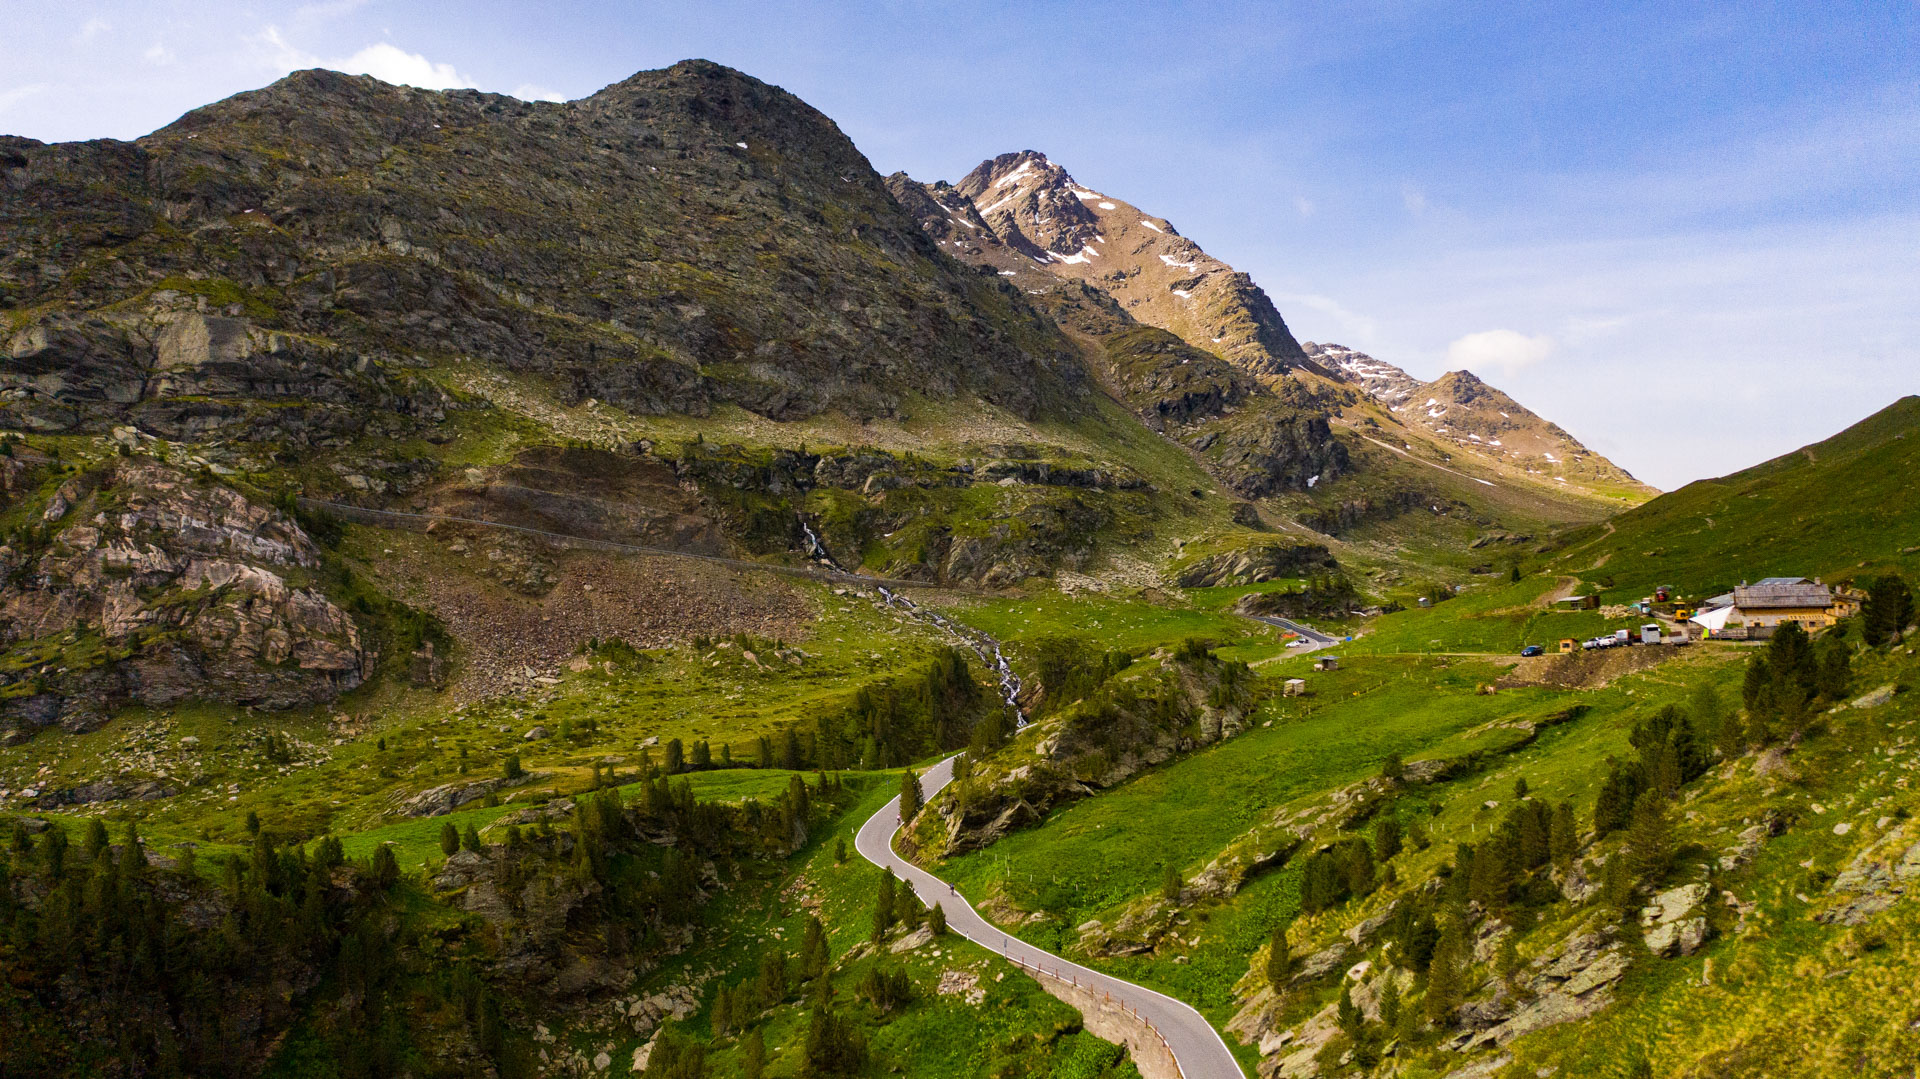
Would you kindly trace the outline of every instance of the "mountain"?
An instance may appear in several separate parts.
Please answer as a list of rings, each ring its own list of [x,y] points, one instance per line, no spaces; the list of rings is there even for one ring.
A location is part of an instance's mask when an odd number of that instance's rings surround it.
[[[636,76],[572,103],[534,103],[471,91],[427,92],[324,71],[299,72],[270,87],[205,107],[142,139],[49,145],[12,137],[0,141],[10,194],[0,213],[10,256],[0,271],[0,304],[12,311],[10,363],[0,377],[17,423],[38,431],[98,431],[133,420],[164,438],[249,429],[258,415],[226,401],[248,395],[308,402],[275,422],[328,425],[355,411],[387,411],[404,392],[402,371],[433,357],[468,357],[548,380],[562,404],[594,399],[645,413],[704,413],[726,403],[785,420],[837,409],[859,416],[896,413],[905,394],[970,392],[1026,417],[1058,405],[1079,373],[1069,348],[1001,290],[941,258],[834,122],[785,92],[709,62],[692,61]],[[159,346],[165,385],[142,386]]]
[[[922,220],[951,255],[991,265],[1020,284],[1021,275],[1038,272],[1084,281],[1111,295],[1131,319],[1166,330],[1257,375],[1277,378],[1297,368],[1326,374],[1307,357],[1269,298],[1247,275],[1210,256],[1166,221],[1119,199],[1086,188],[1043,154],[1028,150],[987,159],[956,184],[925,185],[926,200],[902,195],[911,182],[901,174],[889,178],[889,186],[910,210],[920,205]]]
[[[1378,536],[1396,549],[1443,560],[1485,535],[1512,540],[1595,518],[1648,497],[1652,490],[1464,371],[1436,381],[1416,412],[1395,394],[1410,395],[1415,381],[1398,369],[1336,346],[1301,347],[1272,302],[1250,277],[1208,254],[1164,219],[1081,183],[1046,155],[1030,150],[988,158],[957,183],[921,183],[900,172],[887,178],[888,188],[942,250],[1011,282],[1089,349],[1089,366],[1145,422],[1192,449],[1237,495],[1274,501],[1274,514],[1318,533],[1344,535],[1375,531],[1414,512],[1452,519],[1437,528],[1395,528]],[[1444,400],[1474,431],[1435,422]]]
[[[1305,342],[1302,351],[1322,366],[1351,380],[1384,406],[1402,423],[1451,443],[1458,451],[1492,458],[1503,464],[1524,469],[1527,474],[1563,482],[1636,488],[1650,495],[1654,492],[1606,459],[1592,452],[1559,426],[1539,416],[1467,370],[1449,372],[1430,382],[1419,381],[1398,367],[1342,345]]]
[[[1920,563],[1920,503],[1913,498],[1913,477],[1920,474],[1920,397],[1907,396],[1829,438],[1728,476],[1697,481],[1614,517],[1603,526],[1571,534],[1555,562],[1563,571],[1603,585],[1608,596],[1635,601],[1659,585],[1670,585],[1693,597],[1719,594],[1741,582],[1771,576],[1865,578],[1888,568],[1914,573]]]

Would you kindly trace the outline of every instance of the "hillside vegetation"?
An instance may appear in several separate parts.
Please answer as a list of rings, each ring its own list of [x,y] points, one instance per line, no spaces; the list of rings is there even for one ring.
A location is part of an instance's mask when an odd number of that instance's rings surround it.
[[[1862,1059],[1910,1068],[1916,851],[1914,644],[1898,602],[1822,634],[1520,661],[1519,647],[1624,625],[1620,611],[1554,611],[1552,598],[1590,584],[1616,602],[1668,582],[1693,593],[1768,574],[1914,577],[1914,398],[1798,455],[1653,500],[1597,458],[1561,477],[1419,422],[1301,348],[1261,290],[1172,229],[1028,154],[991,160],[957,188],[879,177],[833,122],[779,88],[694,60],[559,105],[309,71],[202,109],[138,141],[0,145],[0,852],[0,1075],[125,1077],[656,1076],[665,1079],[1130,1079],[1149,1067],[849,850],[855,831],[930,764],[959,753],[956,782],[909,819],[900,844],[1011,933],[1195,1004],[1254,1076],[1761,1075],[1790,1054],[1815,1074],[1853,1073]],[[1490,386],[1452,377],[1458,404],[1510,412]],[[1275,614],[1347,639],[1317,651]],[[1576,444],[1536,416],[1539,453]]]
[[[1700,481],[1609,519],[1603,527],[1569,536],[1553,565],[1605,586],[1607,598],[1637,599],[1661,584],[1671,584],[1691,595],[1711,595],[1766,576],[1863,577],[1879,569],[1899,567],[1911,573],[1920,563],[1920,501],[1913,498],[1913,477],[1920,472],[1920,397],[1908,396],[1826,440],[1725,477]]]

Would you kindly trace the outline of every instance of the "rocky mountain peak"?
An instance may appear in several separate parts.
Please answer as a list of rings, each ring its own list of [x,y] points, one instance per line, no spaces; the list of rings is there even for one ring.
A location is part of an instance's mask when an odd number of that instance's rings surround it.
[[[890,184],[897,198],[921,219],[923,227],[954,256],[991,266],[1033,292],[1043,288],[1048,277],[1076,279],[1108,294],[1136,321],[1163,329],[1256,375],[1275,378],[1299,367],[1326,374],[1303,354],[1274,304],[1247,275],[1210,255],[1166,220],[1085,185],[1041,152],[1027,149],[986,159],[957,183],[915,184],[901,176]]]
[[[1604,458],[1593,453],[1565,430],[1525,408],[1508,395],[1467,370],[1450,371],[1427,383],[1396,366],[1340,344],[1308,342],[1302,346],[1307,355],[1357,384],[1403,422],[1469,451],[1479,453],[1547,480],[1583,479],[1637,486],[1636,480]]]

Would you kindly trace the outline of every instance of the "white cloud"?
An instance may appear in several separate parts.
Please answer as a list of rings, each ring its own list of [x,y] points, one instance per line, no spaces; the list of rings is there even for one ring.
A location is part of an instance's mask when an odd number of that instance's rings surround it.
[[[325,65],[348,74],[366,74],[390,83],[428,89],[470,88],[476,86],[473,80],[458,72],[451,64],[434,62],[420,54],[408,52],[385,42],[366,46],[345,60]]]
[[[89,41],[112,28],[112,24],[103,18],[96,16],[88,19],[77,33],[75,40],[79,42]]]
[[[560,92],[537,84],[523,83],[511,91],[511,96],[524,101],[542,101],[563,102],[568,100],[567,96]]]
[[[1325,344],[1332,340],[1353,347],[1363,347],[1373,339],[1376,327],[1374,320],[1350,309],[1331,297],[1309,293],[1277,293],[1272,296],[1276,303],[1289,308],[1296,306],[1308,308],[1325,315],[1335,323],[1337,336],[1330,334],[1306,335]],[[1299,326],[1292,327],[1299,337]]]
[[[1543,361],[1554,351],[1554,339],[1545,335],[1530,337],[1508,329],[1495,329],[1466,335],[1453,341],[1447,348],[1447,363],[1449,368],[1475,370],[1482,373],[1495,368],[1508,374]]]
[[[434,62],[419,53],[411,53],[389,43],[369,44],[345,59],[326,59],[297,47],[284,38],[277,27],[270,26],[254,40],[262,65],[283,74],[296,70],[319,67],[351,74],[370,75],[386,82],[426,89],[472,88],[476,83],[449,63]]]
[[[176,57],[172,50],[163,43],[156,42],[143,52],[144,58],[150,62],[159,65],[165,65],[173,63]]]
[[[365,6],[366,0],[323,0],[323,2],[308,3],[297,8],[293,15],[295,19],[301,21],[326,21],[343,17]]]
[[[1294,201],[1295,208],[1302,218],[1313,216],[1317,208],[1313,201],[1303,196],[1295,196]]]
[[[1429,205],[1427,198],[1420,188],[1410,183],[1402,184],[1401,194],[1404,206],[1409,213],[1416,216],[1424,214]]]
[[[0,90],[0,114],[4,114],[17,104],[48,89],[48,83],[33,83],[5,90]]]

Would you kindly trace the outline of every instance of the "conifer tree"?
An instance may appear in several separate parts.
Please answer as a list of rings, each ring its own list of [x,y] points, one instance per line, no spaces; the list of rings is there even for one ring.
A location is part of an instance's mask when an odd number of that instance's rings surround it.
[[[809,980],[819,977],[826,971],[830,956],[822,924],[817,916],[810,915],[805,926],[799,959],[800,973],[802,977]]]
[[[1283,992],[1291,971],[1292,962],[1287,927],[1281,924],[1276,924],[1271,929],[1269,939],[1269,953],[1266,961],[1265,970],[1268,983],[1276,993]]]
[[[666,742],[664,770],[669,775],[677,775],[685,770],[684,747],[681,739],[675,738]]]
[[[1398,978],[1390,970],[1381,991],[1379,1006],[1380,1021],[1388,1032],[1390,1038],[1398,1028],[1402,1017],[1402,999]]]
[[[1441,932],[1429,965],[1425,1003],[1426,1017],[1437,1027],[1451,1026],[1462,995],[1465,977],[1464,963],[1466,950],[1459,921],[1450,918]]]
[[[1578,848],[1577,824],[1571,802],[1563,801],[1554,807],[1549,826],[1549,850],[1551,859],[1555,865],[1564,869],[1570,864]]]
[[[109,844],[109,838],[103,822],[97,817],[88,820],[83,839],[83,850],[89,862],[97,859]]]
[[[743,1066],[747,1079],[763,1079],[766,1063],[766,1054],[763,1036],[759,1030],[755,1029],[747,1034],[744,1040],[742,1054]]]
[[[399,880],[400,872],[394,853],[389,845],[381,844],[376,850],[371,861],[370,870],[376,888],[382,891],[391,890]]]
[[[1336,1021],[1341,1031],[1356,1042],[1360,1040],[1364,1023],[1364,1018],[1352,999],[1350,981],[1343,980],[1341,991],[1336,1008]]]
[[[1382,862],[1389,861],[1402,850],[1402,829],[1398,819],[1391,816],[1383,816],[1374,825],[1374,851],[1376,859]]]
[[[1899,574],[1887,574],[1877,578],[1868,585],[1866,598],[1862,608],[1862,624],[1864,640],[1871,647],[1879,647],[1899,639],[1909,625],[1913,624],[1915,607],[1912,590]]]
[[[848,853],[844,836],[837,836],[836,839],[834,853],[834,859],[836,863],[845,863]]]
[[[1719,723],[1716,742],[1722,758],[1729,760],[1742,756],[1745,752],[1748,744],[1749,734],[1746,726],[1739,715],[1735,713],[1728,713],[1723,715]]]
[[[1847,696],[1850,689],[1852,677],[1849,648],[1844,640],[1837,635],[1827,637],[1820,652],[1818,675],[1819,697],[1829,701],[1837,701]]]
[[[474,853],[484,853],[484,847],[478,833],[476,826],[471,822],[466,825],[461,837],[461,844],[464,849]]]
[[[882,939],[894,923],[896,918],[895,905],[895,878],[890,868],[883,869],[883,874],[878,887],[872,921],[872,937],[876,942]]]
[[[901,774],[899,819],[904,824],[912,821],[919,813],[923,805],[923,794],[918,776],[909,768]]]
[[[443,822],[439,832],[439,844],[444,856],[451,856],[460,849],[460,836],[458,830],[452,822]]]
[[[944,937],[948,932],[947,918],[942,907],[937,901],[929,914],[928,926],[933,936],[938,937]]]
[[[1667,812],[1667,801],[1655,791],[1647,791],[1636,800],[1627,837],[1627,853],[1630,860],[1629,865],[1637,882],[1655,888],[1664,878],[1675,854],[1672,822]]]

